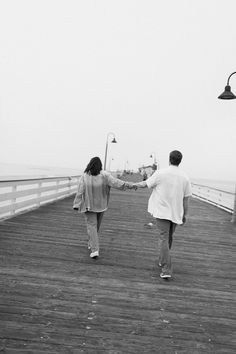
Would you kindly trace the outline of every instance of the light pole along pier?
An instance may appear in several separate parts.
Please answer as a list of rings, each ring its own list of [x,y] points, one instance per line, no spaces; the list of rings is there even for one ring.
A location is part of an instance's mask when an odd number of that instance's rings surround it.
[[[231,91],[231,86],[229,84],[230,79],[235,73],[236,75],[236,71],[230,74],[227,80],[227,84],[226,84],[224,92],[220,95],[217,97],[220,99],[227,100],[236,99],[236,95]],[[235,186],[235,190],[234,205],[234,209],[232,218],[232,222],[235,223],[236,223],[236,184]]]
[[[106,170],[107,157],[108,147],[109,138],[112,137],[114,138],[112,139],[111,143],[117,143],[115,136],[115,134],[111,132],[110,131],[107,135],[106,144],[105,152],[104,165],[104,170]]]

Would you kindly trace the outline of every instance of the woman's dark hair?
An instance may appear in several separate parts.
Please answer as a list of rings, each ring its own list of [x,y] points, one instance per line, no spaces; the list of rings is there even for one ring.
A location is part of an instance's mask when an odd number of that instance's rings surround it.
[[[85,173],[90,174],[94,176],[98,175],[102,169],[102,163],[99,157],[93,157],[90,161],[85,170],[84,171]]]
[[[180,163],[182,159],[182,153],[180,151],[176,150],[175,150],[171,152],[169,156],[169,160],[172,165],[178,166]]]

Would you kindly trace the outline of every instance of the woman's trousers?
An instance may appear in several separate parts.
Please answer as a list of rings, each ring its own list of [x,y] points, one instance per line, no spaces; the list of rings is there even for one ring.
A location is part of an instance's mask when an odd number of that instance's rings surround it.
[[[91,212],[89,211],[84,213],[87,229],[88,239],[88,245],[91,249],[92,252],[99,251],[99,239],[98,234],[101,224],[102,219],[104,214],[104,212]]]

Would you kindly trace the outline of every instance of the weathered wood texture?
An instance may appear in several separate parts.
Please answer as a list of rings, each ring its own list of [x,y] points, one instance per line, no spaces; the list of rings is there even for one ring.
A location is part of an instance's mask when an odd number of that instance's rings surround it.
[[[111,354],[126,353],[194,354],[203,353],[220,354],[236,352],[235,285],[235,227],[230,221],[230,214],[198,200],[191,200],[189,221],[185,226],[177,228],[172,253],[174,272],[173,279],[167,281],[160,278],[157,263],[157,243],[156,230],[147,228],[144,224],[153,220],[146,212],[149,190],[128,191],[124,192],[112,190],[109,209],[104,217],[100,235],[100,257],[96,260],[90,259],[87,247],[86,230],[83,217],[72,210],[72,197],[0,223],[0,248],[1,258],[0,281],[0,352],[7,353],[65,354],[78,353],[107,353]]]

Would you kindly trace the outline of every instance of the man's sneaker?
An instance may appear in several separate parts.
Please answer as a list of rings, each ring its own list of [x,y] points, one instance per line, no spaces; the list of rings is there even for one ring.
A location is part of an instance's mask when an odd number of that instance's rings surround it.
[[[153,223],[149,222],[150,223],[145,223],[144,226],[148,228],[152,228],[154,225]]]
[[[88,242],[88,250],[92,249],[91,248],[90,244]]]
[[[99,256],[99,252],[97,251],[93,252],[90,254],[91,259],[92,258],[97,258]]]
[[[160,275],[160,277],[164,279],[171,278],[171,275],[167,273],[163,273],[163,271]]]

